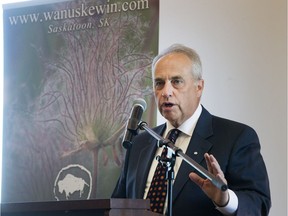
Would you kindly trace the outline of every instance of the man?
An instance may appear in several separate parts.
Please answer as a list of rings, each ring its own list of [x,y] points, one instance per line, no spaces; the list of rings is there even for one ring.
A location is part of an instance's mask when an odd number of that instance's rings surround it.
[[[156,57],[152,64],[153,89],[158,108],[160,112],[167,122],[153,129],[157,133],[165,138],[171,129],[176,128],[180,130],[180,134],[176,141],[175,145],[191,158],[204,167],[213,175],[227,184],[229,189],[225,191],[221,191],[208,180],[196,172],[193,168],[180,158],[176,158],[175,171],[175,180],[173,186],[173,215],[178,216],[192,215],[197,216],[235,215],[242,216],[249,216],[268,215],[271,206],[268,176],[264,162],[260,152],[260,146],[258,137],[255,131],[246,125],[211,115],[200,103],[201,96],[204,88],[204,81],[202,77],[202,68],[200,58],[194,50],[181,45],[173,45]],[[146,132],[142,132],[134,138],[131,149],[127,152],[124,167],[112,195],[113,198],[131,198],[146,199],[147,197],[157,163],[154,156],[161,154],[162,149],[157,147],[157,141]],[[166,201],[163,213],[167,212],[167,199]]]

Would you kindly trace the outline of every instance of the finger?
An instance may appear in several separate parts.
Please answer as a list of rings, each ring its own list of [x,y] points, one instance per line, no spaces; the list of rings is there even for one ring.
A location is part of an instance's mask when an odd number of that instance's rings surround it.
[[[208,171],[214,175],[217,176],[219,175],[219,177],[222,181],[226,183],[227,182],[225,178],[224,174],[216,158],[211,154],[205,153],[204,155],[206,162]]]
[[[216,176],[216,178],[220,179],[220,181],[221,179],[223,183],[227,184],[227,180],[226,180],[224,175],[222,171],[220,172],[222,173],[218,173]]]
[[[212,155],[210,155],[211,169],[213,174],[216,175],[220,174],[223,178],[224,176],[224,174],[218,162],[214,156]]]
[[[207,168],[209,172],[212,172],[212,168],[213,169],[211,165],[210,155],[207,153],[205,153],[204,156],[206,162]]]
[[[200,176],[193,172],[192,171],[189,175],[189,178],[194,182],[201,188],[203,187],[204,183],[204,179],[200,177]]]

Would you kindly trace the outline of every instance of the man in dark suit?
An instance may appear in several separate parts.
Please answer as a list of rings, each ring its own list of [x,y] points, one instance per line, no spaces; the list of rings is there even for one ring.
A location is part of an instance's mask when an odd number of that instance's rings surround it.
[[[153,89],[158,108],[161,114],[168,122],[153,129],[158,134],[165,137],[169,134],[170,130],[176,128],[180,130],[180,134],[176,141],[175,145],[181,149],[187,155],[209,171],[215,178],[227,183],[229,190],[223,191],[213,185],[209,180],[202,176],[189,165],[180,158],[176,159],[175,168],[175,180],[173,186],[173,215],[178,216],[192,215],[197,216],[234,215],[243,216],[252,216],[268,215],[271,205],[269,183],[267,172],[260,150],[260,144],[256,132],[249,126],[236,122],[211,115],[200,103],[201,96],[204,88],[204,81],[202,77],[202,68],[200,58],[194,50],[184,46],[176,44],[165,50],[155,58],[152,65]],[[161,154],[162,149],[157,147],[157,141],[146,132],[142,132],[133,139],[132,147],[127,152],[122,172],[112,195],[113,198],[131,198],[146,199],[149,191],[157,164],[155,156]],[[156,208],[152,204],[151,209],[156,212],[163,213],[167,212],[167,198],[162,209]]]

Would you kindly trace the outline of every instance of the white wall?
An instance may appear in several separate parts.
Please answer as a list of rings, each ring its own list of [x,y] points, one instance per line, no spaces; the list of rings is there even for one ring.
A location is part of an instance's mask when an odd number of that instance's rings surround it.
[[[287,11],[286,0],[243,0],[239,1],[227,0],[160,0],[160,27],[159,49],[161,50],[173,43],[181,43],[192,47],[201,55],[204,70],[205,88],[202,103],[211,113],[245,123],[256,129],[261,140],[262,152],[269,173],[272,201],[271,216],[283,216],[287,214],[287,98],[286,43],[287,39],[286,32],[287,23],[286,16]]]

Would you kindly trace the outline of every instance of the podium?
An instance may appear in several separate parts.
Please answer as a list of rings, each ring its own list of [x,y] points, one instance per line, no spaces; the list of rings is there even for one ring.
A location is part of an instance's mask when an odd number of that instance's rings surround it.
[[[149,200],[137,199],[97,199],[93,200],[84,200],[62,201],[35,202],[15,203],[1,203],[1,216],[63,216],[160,216],[160,214],[154,213],[150,211]]]

